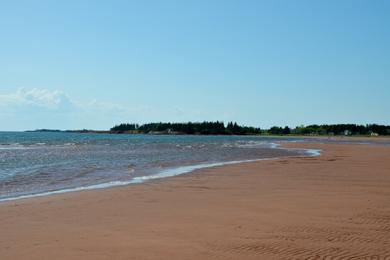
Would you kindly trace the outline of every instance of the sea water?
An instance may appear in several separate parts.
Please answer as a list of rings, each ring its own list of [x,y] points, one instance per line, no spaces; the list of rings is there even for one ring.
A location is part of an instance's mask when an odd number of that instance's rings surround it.
[[[154,179],[168,177],[189,172],[206,167],[211,167],[241,162],[301,155],[305,154],[314,155],[317,151],[291,150],[282,148],[274,143],[278,141],[294,141],[294,139],[286,139],[238,136],[138,135],[91,134],[86,133],[42,132],[0,132],[0,201],[89,189],[102,188],[143,182]]]

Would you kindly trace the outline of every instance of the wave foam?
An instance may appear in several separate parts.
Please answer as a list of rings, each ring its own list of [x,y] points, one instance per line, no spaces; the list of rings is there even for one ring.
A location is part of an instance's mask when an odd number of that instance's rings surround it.
[[[207,168],[217,167],[226,165],[230,165],[242,163],[254,162],[268,160],[273,160],[280,159],[280,157],[275,157],[271,158],[266,158],[246,160],[241,160],[224,162],[206,163],[193,165],[183,166],[175,168],[166,169],[156,174],[144,176],[136,177],[128,181],[114,181],[103,183],[91,185],[65,189],[45,192],[41,193],[34,194],[24,195],[13,197],[0,199],[0,202],[12,201],[16,200],[47,196],[50,195],[63,194],[63,193],[83,191],[108,188],[128,185],[131,184],[138,184],[153,180],[176,176],[192,172],[196,170]],[[306,155],[303,156],[317,156],[321,155],[321,150],[317,149],[300,149],[305,151]],[[272,143],[273,148],[279,147],[279,145]],[[283,147],[278,149],[284,149]]]

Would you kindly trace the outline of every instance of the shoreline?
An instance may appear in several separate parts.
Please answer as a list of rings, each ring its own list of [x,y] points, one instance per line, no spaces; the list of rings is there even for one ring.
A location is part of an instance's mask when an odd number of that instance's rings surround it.
[[[21,195],[13,197],[4,198],[0,198],[0,204],[6,202],[29,199],[37,198],[68,193],[75,192],[80,192],[94,190],[106,189],[137,184],[142,184],[153,180],[169,178],[185,174],[190,174],[197,171],[210,168],[221,167],[230,165],[248,163],[269,160],[275,160],[283,158],[296,157],[308,157],[319,156],[321,155],[321,151],[317,149],[302,149],[286,148],[279,144],[275,143],[270,143],[272,149],[291,149],[303,151],[308,154],[280,157],[276,157],[253,159],[234,161],[230,161],[210,163],[203,163],[192,165],[182,166],[166,169],[156,174],[135,177],[127,181],[113,181],[82,186],[38,193]]]
[[[26,130],[14,131],[11,130],[7,131],[0,131],[0,133],[59,133],[82,134],[95,134],[99,135],[103,134],[112,135],[139,135],[172,136],[228,136],[251,137],[288,138],[306,138],[310,139],[314,138],[323,139],[337,139],[335,140],[344,139],[362,139],[367,140],[390,141],[390,135],[380,135],[376,136],[366,135],[314,135],[284,134],[286,135],[266,134],[246,134],[242,135],[228,134],[162,134],[140,133],[115,133],[103,130],[82,131],[66,130],[41,131],[31,130]]]
[[[303,149],[312,148],[323,149],[320,157],[294,157],[224,166],[197,170],[192,173],[135,185],[124,186],[111,189],[95,190],[0,203],[0,259],[220,259],[323,259],[352,256],[358,259],[389,259],[390,197],[390,146],[346,144],[284,143],[283,147]]]

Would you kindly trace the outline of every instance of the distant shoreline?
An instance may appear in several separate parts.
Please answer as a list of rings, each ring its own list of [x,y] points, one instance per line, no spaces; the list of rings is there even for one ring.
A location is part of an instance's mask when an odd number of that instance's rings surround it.
[[[178,133],[154,132],[150,133],[134,132],[123,132],[119,133],[106,130],[61,130],[40,129],[36,130],[31,130],[21,131],[19,132],[32,133],[69,133],[92,134],[103,134],[126,135],[167,135],[171,136],[180,135],[207,136],[205,135],[220,136],[251,136],[268,137],[272,138],[273,137],[293,137],[300,138],[298,137],[309,138],[320,138],[318,137],[327,138],[369,138],[370,140],[374,139],[378,139],[382,138],[389,139],[390,137],[389,135],[380,135],[376,136],[370,135],[341,135],[343,134],[336,135],[306,134],[308,135],[291,134],[287,134],[283,135],[283,134],[278,135],[274,134],[247,134],[243,135],[225,134],[204,134],[196,133],[194,134]]]
[[[70,130],[44,129],[30,130],[25,132],[56,132],[79,133],[93,133],[116,134],[142,134],[165,135],[225,135],[276,136],[362,136],[364,137],[371,136],[375,137],[380,136],[390,136],[390,125],[368,124],[364,125],[352,124],[329,124],[300,126],[296,126],[295,128],[275,126],[268,129],[263,129],[259,127],[240,125],[235,122],[229,122],[226,124],[222,121],[204,121],[202,122],[186,122],[182,123],[168,122],[159,122],[142,124],[132,123],[122,123],[113,127],[108,130],[98,130],[88,129]]]

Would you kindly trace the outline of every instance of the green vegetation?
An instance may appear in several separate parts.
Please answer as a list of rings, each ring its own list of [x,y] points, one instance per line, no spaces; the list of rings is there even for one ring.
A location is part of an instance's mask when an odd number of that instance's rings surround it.
[[[219,121],[213,122],[208,122],[204,122],[172,123],[150,123],[141,125],[135,124],[123,124],[117,125],[110,129],[110,133],[140,133],[163,134],[187,134],[210,135],[249,135],[260,134],[261,132],[260,128],[248,127],[244,126],[240,126],[236,123],[231,122],[225,127],[224,123]]]
[[[141,125],[135,124],[123,124],[117,125],[110,129],[110,133],[138,133],[161,134],[182,134],[215,135],[297,135],[390,135],[390,126],[374,124],[365,125],[347,124],[317,125],[299,126],[292,129],[287,126],[283,127],[276,126],[263,130],[257,127],[240,126],[235,122],[229,122],[226,126],[222,121],[210,122],[203,122],[171,123],[149,123]]]
[[[390,126],[374,124],[365,125],[347,124],[334,124],[330,125],[315,125],[303,126],[297,127],[291,131],[293,134],[300,135],[390,135]]]
[[[136,131],[139,127],[139,125],[137,124],[130,124],[127,123],[123,124],[117,125],[110,129],[110,132],[119,133],[132,132]]]

